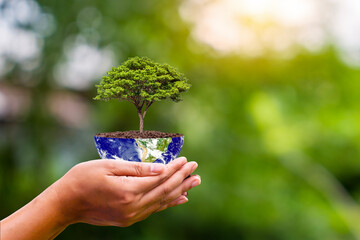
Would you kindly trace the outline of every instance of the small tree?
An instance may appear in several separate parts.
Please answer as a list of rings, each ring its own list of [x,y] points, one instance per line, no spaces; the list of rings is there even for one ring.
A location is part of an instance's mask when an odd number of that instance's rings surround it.
[[[154,102],[163,100],[170,99],[176,102],[181,101],[180,93],[187,91],[191,85],[187,83],[187,79],[184,75],[180,73],[174,68],[166,64],[159,64],[146,57],[135,57],[129,59],[121,65],[106,73],[109,75],[103,77],[99,85],[96,85],[98,95],[93,99],[98,100],[106,100],[115,99],[127,101],[135,105],[140,121],[140,132],[143,133],[143,124],[144,118],[148,109]]]

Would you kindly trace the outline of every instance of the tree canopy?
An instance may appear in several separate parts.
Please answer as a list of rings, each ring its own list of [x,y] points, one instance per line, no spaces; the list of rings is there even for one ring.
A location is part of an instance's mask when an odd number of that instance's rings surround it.
[[[176,102],[181,101],[180,93],[187,91],[192,86],[188,83],[188,79],[184,75],[168,64],[159,64],[146,57],[133,57],[124,62],[122,65],[112,68],[102,79],[99,85],[96,85],[98,95],[93,99],[98,100],[106,100],[115,99],[128,101],[135,105],[140,119],[140,132],[143,132],[143,120],[149,107],[151,106],[153,102],[169,99]]]

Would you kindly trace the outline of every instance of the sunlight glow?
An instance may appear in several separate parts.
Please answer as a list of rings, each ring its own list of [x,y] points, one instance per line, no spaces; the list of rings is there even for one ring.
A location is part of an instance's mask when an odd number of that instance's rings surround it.
[[[179,10],[182,18],[193,25],[192,35],[193,39],[210,47],[220,54],[234,53],[243,55],[256,56],[271,52],[289,54],[296,54],[296,46],[301,46],[312,51],[316,51],[330,43],[335,39],[335,43],[340,49],[344,59],[351,63],[360,63],[360,34],[356,31],[360,29],[360,2],[356,0],[327,0],[323,1],[309,0],[184,0]]]

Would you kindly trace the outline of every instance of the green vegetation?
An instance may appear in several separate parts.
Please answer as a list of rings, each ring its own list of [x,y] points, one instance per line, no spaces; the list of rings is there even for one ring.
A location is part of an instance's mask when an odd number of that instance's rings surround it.
[[[115,99],[128,101],[136,107],[140,122],[140,133],[143,133],[143,122],[148,109],[154,102],[169,99],[176,102],[181,101],[180,93],[187,91],[190,87],[185,76],[169,65],[156,63],[146,57],[135,57],[128,60],[116,68],[112,68],[107,74],[109,75],[103,77],[101,83],[97,85],[98,95],[93,99],[98,100],[106,100]]]
[[[161,151],[165,151],[165,149],[167,149],[172,140],[171,138],[164,138],[157,140],[159,141],[157,147],[158,150]]]
[[[116,62],[122,62],[132,56],[146,56],[179,68],[192,82],[191,94],[184,94],[184,101],[177,104],[167,101],[152,105],[145,127],[163,131],[173,129],[186,135],[182,155],[200,164],[197,172],[203,179],[198,189],[189,192],[189,203],[156,214],[128,228],[104,227],[76,224],[65,230],[57,239],[110,240],[114,239],[171,240],[234,240],[353,240],[360,239],[360,110],[360,69],[349,66],[340,60],[337,49],[333,46],[314,51],[297,48],[294,55],[286,55],[285,59],[270,52],[260,56],[250,58],[240,55],[218,55],[192,40],[191,29],[179,16],[179,1],[156,0],[152,1],[135,0],[131,1],[97,0],[88,1],[41,1],[40,5],[55,17],[57,27],[54,34],[43,39],[41,56],[38,67],[30,62],[23,71],[19,65],[7,64],[8,73],[0,77],[0,100],[16,90],[20,93],[1,104],[0,111],[0,218],[5,217],[28,202],[79,162],[99,158],[92,139],[93,133],[137,128],[138,120],[132,105],[116,101],[103,102],[89,100],[95,93],[92,81],[83,89],[66,89],[53,79],[57,64],[63,60],[65,48],[85,43],[100,49],[111,49]],[[29,107],[21,115],[11,112],[4,118],[8,105]],[[52,104],[58,95],[61,101]],[[321,5],[327,1],[317,1]]]

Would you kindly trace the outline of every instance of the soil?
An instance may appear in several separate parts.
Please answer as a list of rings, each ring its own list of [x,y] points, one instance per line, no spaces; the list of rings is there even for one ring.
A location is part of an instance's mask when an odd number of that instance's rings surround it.
[[[183,134],[175,133],[167,133],[156,131],[145,131],[142,133],[138,132],[140,131],[130,130],[132,131],[119,132],[121,131],[116,132],[112,132],[100,133],[94,135],[99,137],[118,138],[128,138],[126,139],[135,138],[166,138],[171,137],[171,138],[175,137],[179,137],[184,136]]]

